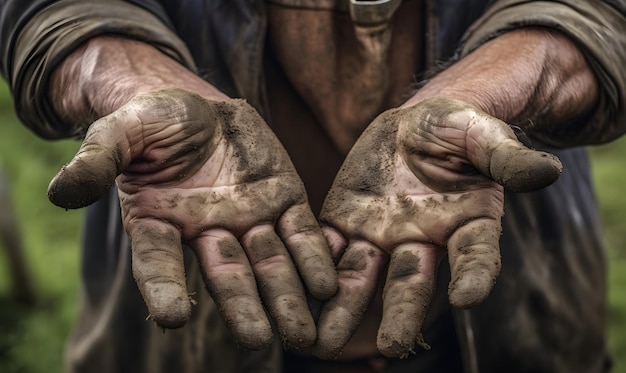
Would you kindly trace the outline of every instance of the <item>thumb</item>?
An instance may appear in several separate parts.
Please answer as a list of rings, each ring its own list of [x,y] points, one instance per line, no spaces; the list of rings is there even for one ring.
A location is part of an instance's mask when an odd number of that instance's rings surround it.
[[[540,151],[532,150],[525,147],[518,142],[503,142],[496,147],[492,153],[489,167],[491,176],[494,180],[508,189],[515,192],[528,192],[540,189],[554,183],[558,178],[562,171],[562,165],[559,159],[552,154]]]
[[[562,164],[557,157],[549,153],[530,149],[518,141],[512,129],[505,123],[484,113],[477,113],[472,124],[468,129],[468,154],[470,159],[479,170],[507,189],[516,192],[528,192],[540,189],[554,183],[562,173]]]
[[[95,202],[109,191],[113,185],[117,176],[123,171],[130,162],[131,155],[129,142],[122,125],[125,121],[124,113],[116,112],[98,120],[91,125],[82,144],[77,153],[70,162],[63,167],[52,180],[48,188],[48,198],[55,205],[68,209],[75,209],[87,206]]]

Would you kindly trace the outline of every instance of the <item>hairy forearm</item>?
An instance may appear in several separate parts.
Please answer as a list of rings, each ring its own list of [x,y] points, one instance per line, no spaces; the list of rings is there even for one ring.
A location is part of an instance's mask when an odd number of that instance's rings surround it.
[[[96,119],[116,110],[139,93],[144,91],[167,88],[183,88],[212,100],[225,100],[227,96],[183,66],[150,45],[133,40],[116,37],[99,37],[91,40],[65,59],[56,69],[52,76],[49,92],[49,99],[61,119],[72,125],[87,125]]]
[[[581,117],[590,112],[594,107],[598,97],[598,84],[583,55],[569,39],[556,31],[546,29],[528,28],[507,33],[483,45],[432,79],[404,105],[409,106],[428,98],[436,96],[444,96],[463,100],[498,118],[528,130],[531,126],[539,128],[558,125]]]

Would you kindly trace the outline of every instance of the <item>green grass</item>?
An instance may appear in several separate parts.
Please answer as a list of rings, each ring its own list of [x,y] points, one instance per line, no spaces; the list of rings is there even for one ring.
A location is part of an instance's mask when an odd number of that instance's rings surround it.
[[[37,306],[31,309],[13,304],[8,297],[10,283],[8,278],[4,252],[0,251],[0,372],[54,373],[62,371],[63,347],[76,315],[79,290],[79,244],[83,211],[65,211],[51,205],[46,198],[46,189],[49,181],[63,164],[71,158],[79,145],[73,141],[50,142],[39,139],[18,123],[14,116],[6,86],[2,83],[0,87],[0,160],[10,181],[30,271],[34,277],[38,298]],[[626,208],[626,175],[622,171],[622,160],[626,158],[626,138],[610,145],[592,148],[593,169],[605,230],[609,264],[609,342],[616,361],[615,372],[626,373]]]
[[[14,208],[19,220],[19,229],[22,234],[28,268],[34,279],[37,301],[35,308],[15,305],[9,297],[10,284],[5,252],[0,250],[0,372],[61,372],[64,344],[76,314],[76,307],[80,284],[78,266],[82,211],[65,211],[50,204],[46,196],[47,184],[64,162],[70,159],[78,145],[75,141],[49,142],[37,138],[16,120],[6,87],[3,83],[0,87],[0,161],[10,182]]]
[[[601,216],[604,226],[604,237],[607,248],[607,257],[609,269],[608,278],[609,287],[608,291],[609,305],[608,317],[609,321],[609,343],[615,359],[615,372],[626,373],[626,192],[626,175],[623,171],[623,163],[626,158],[626,136],[608,145],[591,148],[593,173],[600,206]]]

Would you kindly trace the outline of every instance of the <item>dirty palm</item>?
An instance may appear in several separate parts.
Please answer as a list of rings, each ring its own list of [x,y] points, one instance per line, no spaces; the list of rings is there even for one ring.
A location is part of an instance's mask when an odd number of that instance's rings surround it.
[[[560,173],[560,163],[555,157],[528,149],[518,142],[506,124],[462,102],[444,99],[427,100],[411,108],[394,109],[380,115],[361,136],[340,170],[324,204],[318,225],[309,206],[304,188],[286,152],[257,113],[242,101],[212,102],[183,90],[163,90],[141,94],[113,113],[94,122],[75,158],[59,172],[49,187],[49,197],[55,204],[68,208],[84,207],[100,198],[115,181],[119,190],[123,222],[132,244],[133,273],[153,319],[163,327],[181,327],[190,318],[191,306],[185,283],[182,243],[190,245],[198,259],[207,287],[240,346],[257,350],[271,343],[273,322],[285,345],[298,350],[313,346],[317,356],[328,358],[337,356],[360,322],[380,280],[384,279],[384,306],[377,344],[383,355],[405,357],[421,339],[420,329],[433,292],[437,264],[447,252],[451,265],[450,301],[456,307],[469,307],[482,301],[488,294],[500,269],[499,240],[504,188],[527,192],[553,183]],[[317,327],[307,305],[306,291],[324,303]]]

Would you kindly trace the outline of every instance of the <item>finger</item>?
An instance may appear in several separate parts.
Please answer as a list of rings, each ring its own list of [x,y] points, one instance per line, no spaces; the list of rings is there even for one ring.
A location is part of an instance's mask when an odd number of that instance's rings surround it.
[[[556,181],[562,172],[562,164],[556,156],[548,153],[529,149],[519,142],[510,127],[505,123],[484,113],[473,112],[467,135],[467,145],[469,158],[482,172],[509,190],[517,192],[526,192],[536,190],[549,185]]]
[[[332,258],[335,263],[339,260],[341,256],[344,252],[347,246],[347,242],[343,235],[337,230],[328,226],[324,226],[322,230],[330,249]]]
[[[272,341],[272,329],[261,302],[252,270],[243,249],[235,237],[228,232],[221,230],[214,230],[206,232],[194,242],[192,246],[198,259],[203,276],[209,292],[217,305],[223,317],[233,334],[238,346],[248,349],[257,350],[267,347]]]
[[[442,249],[431,245],[425,246],[417,244],[405,244],[398,247],[392,252],[383,294],[383,315],[377,338],[377,347],[384,356],[396,358],[408,356],[413,350],[416,343],[427,349],[431,348],[423,340],[421,333],[421,328],[434,291],[436,266],[439,260],[446,252]]]
[[[318,339],[313,353],[320,358],[325,359],[335,358],[340,354],[342,349],[358,326],[367,308],[375,294],[380,273],[387,259],[383,252],[368,242],[364,241],[351,242],[338,264],[337,268],[339,277],[339,288],[335,296],[324,304],[318,323]]]
[[[499,241],[501,229],[500,221],[492,219],[478,219],[470,222],[456,230],[448,241],[448,253],[451,272],[451,279],[448,291],[450,302],[453,306],[460,308],[468,308],[481,303],[487,296],[491,290],[500,271],[501,261],[499,250]]]
[[[162,327],[171,328],[177,328],[182,326],[189,320],[191,309],[186,284],[180,233],[176,228],[162,221],[151,219],[135,220],[131,225],[128,232],[131,240],[133,274],[146,304],[151,318]]]
[[[267,225],[254,228],[242,237],[242,242],[255,274],[262,299],[276,325],[284,345],[297,349],[301,349],[311,346],[316,338],[316,328],[311,314],[308,308],[304,290],[291,258],[284,245],[271,226]]]
[[[329,299],[337,290],[337,275],[327,242],[308,205],[303,204],[292,207],[284,213],[278,223],[278,229],[310,293],[317,299]]]
[[[68,209],[81,208],[92,204],[108,192],[113,185],[116,177],[123,171],[130,162],[131,150],[126,134],[126,125],[137,123],[138,119],[125,110],[116,112],[98,120],[91,125],[82,144],[74,158],[58,172],[51,182],[48,188],[48,197],[53,204]]]
[[[562,172],[562,165],[559,159],[552,154],[519,147],[518,143],[513,142],[509,143],[505,142],[499,145],[493,151],[490,164],[490,169],[491,175],[494,180],[508,189],[515,192],[528,192],[540,189],[549,185],[556,181]]]

